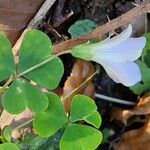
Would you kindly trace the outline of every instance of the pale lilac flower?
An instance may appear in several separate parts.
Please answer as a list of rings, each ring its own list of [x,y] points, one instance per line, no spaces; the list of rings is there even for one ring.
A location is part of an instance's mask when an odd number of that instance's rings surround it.
[[[143,49],[146,43],[146,39],[145,37],[141,37],[135,38],[130,37],[132,33],[132,26],[130,25],[129,24],[128,28],[118,35],[112,38],[109,38],[101,42],[92,44],[85,44],[77,46],[72,49],[72,55],[84,59],[94,61],[102,65],[106,71],[109,76],[117,83],[121,83],[126,86],[132,86],[141,80],[141,74],[138,66],[134,61],[138,59],[141,55]]]

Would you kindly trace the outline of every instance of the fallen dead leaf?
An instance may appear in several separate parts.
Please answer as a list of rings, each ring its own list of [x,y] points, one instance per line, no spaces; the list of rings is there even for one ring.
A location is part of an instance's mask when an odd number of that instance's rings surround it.
[[[27,109],[21,113],[17,115],[15,115],[11,114],[4,110],[3,111],[0,117],[0,127],[2,130],[5,126],[10,125],[13,129],[17,127],[25,122],[29,120],[33,117],[34,113],[33,113],[29,110]],[[21,138],[21,137],[24,132],[24,131],[29,130],[27,131],[31,130],[31,126],[29,125],[26,126],[18,130],[13,131],[12,133],[12,137],[15,139]]]
[[[139,101],[136,106],[132,109],[127,110],[119,109],[118,108],[113,110],[112,113],[112,118],[119,120],[126,124],[128,119],[133,116],[136,115],[146,115],[150,114],[150,92],[147,93],[139,99]]]
[[[79,59],[78,58],[74,65],[72,71],[70,75],[66,81],[63,89],[63,96],[61,97],[65,97],[66,96],[72,91],[79,86],[90,76],[95,72],[93,64],[90,62]],[[94,97],[95,89],[94,85],[90,79],[85,85],[80,88],[70,96],[66,99],[65,98],[64,104],[66,112],[68,112],[70,109],[70,104],[72,99],[74,95],[79,94],[84,94],[93,98]]]
[[[29,22],[33,17],[38,10],[39,8],[45,0],[13,0],[13,3],[12,0],[0,0],[0,32],[4,33],[7,37],[11,40],[12,44],[16,44],[15,43],[21,34],[24,29],[28,24]]]
[[[60,87],[58,87],[51,92],[53,92],[60,96],[60,98],[63,94],[63,89]]]
[[[140,98],[138,103],[137,104],[133,109],[129,110],[119,110],[119,109],[113,112],[113,118],[123,121],[125,123],[127,123],[127,120],[131,117],[135,115],[145,115],[147,119],[147,120],[144,125],[144,126],[138,129],[131,130],[121,135],[119,142],[113,145],[113,146],[115,149],[116,150],[148,150],[150,147],[150,92],[149,92],[144,95],[144,96]]]
[[[146,122],[144,126],[139,129],[132,130],[127,132],[122,135],[121,136],[121,137],[118,143],[114,144],[114,146],[115,150],[149,150],[150,146],[150,117],[149,115],[149,120]]]

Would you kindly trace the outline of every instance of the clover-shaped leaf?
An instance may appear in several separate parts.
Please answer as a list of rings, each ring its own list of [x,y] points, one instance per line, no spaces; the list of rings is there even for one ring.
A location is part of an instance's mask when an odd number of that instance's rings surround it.
[[[62,62],[58,57],[54,57],[52,54],[52,45],[50,40],[48,36],[44,33],[40,31],[33,29],[29,29],[31,30],[27,30],[23,38],[22,43],[20,47],[19,62],[16,76],[13,76],[12,80],[16,79],[16,80],[12,82],[9,89],[6,92],[3,97],[3,102],[2,102],[5,109],[9,112],[15,114],[17,114],[21,112],[27,107],[32,111],[38,113],[44,111],[48,106],[48,98],[37,89],[24,80],[22,79],[18,79],[18,77],[23,77],[29,80],[33,80],[34,81],[38,84],[47,88],[52,89],[56,88],[58,85],[60,81],[64,71],[64,68]],[[16,69],[15,70],[16,67],[13,60],[13,56],[11,51],[11,47],[8,39],[0,34],[0,49],[1,47],[0,54],[0,65],[1,65],[0,69],[1,73],[0,76],[0,80],[2,80],[8,77],[14,73]]]
[[[44,33],[40,31],[34,29],[30,29],[29,31],[28,29],[24,36],[22,42],[20,49],[18,71],[20,74],[34,66],[39,64],[52,56],[52,45],[50,40],[48,36]],[[61,60],[57,57],[56,57],[42,66],[39,67],[31,71],[30,71],[23,75],[26,78],[34,81],[40,85],[47,88],[52,89],[56,88],[58,85],[63,74],[64,70],[64,68]]]
[[[1,81],[7,78],[15,72],[15,66],[13,58],[12,48],[10,43],[9,41],[4,35],[0,34],[0,81]]]
[[[59,97],[54,93],[50,93],[46,96],[48,96],[49,102],[49,106],[45,112],[40,113],[36,115],[33,122],[33,126],[37,133],[41,136],[50,136],[57,132],[67,121],[68,119],[66,115],[61,101]]]
[[[2,143],[4,144],[0,144],[0,150],[19,150],[19,148],[15,145],[17,144],[9,143]]]
[[[62,137],[60,143],[60,149],[63,150],[68,150],[66,149],[73,150],[84,150],[84,149],[88,150],[92,150],[96,149],[102,140],[102,136],[101,132],[91,127],[83,125],[77,124],[70,124],[67,128]]]
[[[93,100],[87,96],[83,95],[79,95],[81,94],[74,96],[73,100],[72,101],[70,112],[70,121],[73,122],[82,120],[86,121],[86,122],[91,124],[97,128],[99,128],[101,124],[101,117],[97,110],[97,106],[95,104],[94,100]]]
[[[76,22],[70,27],[68,31],[71,35],[72,38],[74,38],[84,34],[91,31],[91,30],[97,26],[96,23],[88,19],[83,19],[85,20],[80,20]]]
[[[79,95],[74,96],[71,105],[69,121],[71,122],[66,128],[66,130],[63,135],[60,142],[60,149],[63,150],[69,149],[70,150],[75,150],[73,149],[81,150],[86,149],[91,150],[96,149],[101,142],[102,140],[102,133],[98,130],[92,127],[85,125],[79,124],[75,124],[77,123],[76,121],[84,120],[85,121],[90,124],[91,124],[97,128],[99,128],[99,127],[101,123],[101,119],[100,115],[97,110],[97,107],[94,101],[90,98],[86,96],[82,95],[79,94]]]
[[[3,98],[2,104],[4,108],[5,109],[9,112],[15,114],[21,113],[27,106],[31,111],[38,113],[44,111],[48,106],[49,102],[47,96],[29,83],[23,79],[16,79],[11,85],[4,95]]]

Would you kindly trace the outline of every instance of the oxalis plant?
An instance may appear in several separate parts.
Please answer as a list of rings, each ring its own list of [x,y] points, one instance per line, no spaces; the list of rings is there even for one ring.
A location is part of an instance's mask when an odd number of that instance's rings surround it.
[[[0,34],[0,81],[7,80],[5,84],[1,87],[0,92],[2,95],[2,105],[5,110],[12,114],[19,114],[27,108],[34,112],[34,117],[23,124],[13,129],[9,125],[3,128],[0,138],[2,142],[0,145],[0,150],[16,150],[20,149],[19,142],[15,142],[11,137],[11,132],[20,128],[29,123],[33,122],[33,129],[39,136],[43,138],[52,136],[61,130],[62,134],[59,141],[59,150],[81,150],[85,149],[92,150],[96,149],[102,140],[102,134],[98,129],[101,124],[101,117],[97,110],[97,107],[93,99],[81,94],[74,96],[71,105],[70,112],[66,113],[62,102],[72,93],[63,98],[61,98],[53,92],[45,93],[40,90],[29,81],[33,81],[40,86],[52,91],[58,86],[64,71],[63,63],[58,56],[69,53],[76,57],[90,61],[94,61],[101,64],[109,75],[115,82],[124,84],[126,86],[131,86],[141,80],[141,75],[138,66],[134,61],[139,58],[145,45],[146,41],[144,37],[136,38],[131,38],[132,28],[130,24],[127,29],[120,34],[113,38],[109,38],[101,42],[95,43],[87,43],[80,45],[78,45],[71,49],[54,55],[52,52],[52,45],[51,41],[47,35],[39,30],[31,29],[26,31],[21,44],[19,52],[19,62],[15,65],[11,45],[8,39],[4,35]],[[86,121],[86,126],[82,123]]]

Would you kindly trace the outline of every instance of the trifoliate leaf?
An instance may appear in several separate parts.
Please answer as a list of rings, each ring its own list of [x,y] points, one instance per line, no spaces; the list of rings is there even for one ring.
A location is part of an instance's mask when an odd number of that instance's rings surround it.
[[[39,135],[44,137],[51,136],[57,132],[67,121],[68,119],[66,115],[64,110],[63,105],[59,97],[54,93],[50,93],[46,96],[48,96],[49,102],[49,106],[45,112],[40,113],[36,115],[33,122],[33,126],[36,131]]]
[[[93,22],[93,21],[86,19],[82,20],[80,20],[76,22],[75,21],[75,25],[74,23],[69,29],[68,31],[71,35],[73,39],[74,38],[78,36],[82,35],[90,31],[97,26],[96,23]]]

